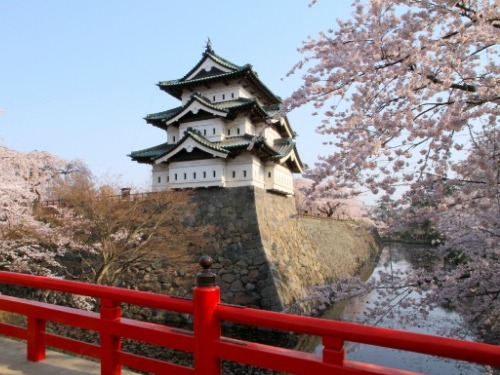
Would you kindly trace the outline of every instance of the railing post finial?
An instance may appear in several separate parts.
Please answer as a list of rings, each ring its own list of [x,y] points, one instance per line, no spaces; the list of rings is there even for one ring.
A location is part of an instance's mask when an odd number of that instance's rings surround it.
[[[199,263],[203,270],[196,275],[196,283],[198,287],[208,287],[215,286],[216,275],[209,270],[213,263],[213,259],[210,256],[204,255],[199,258]]]

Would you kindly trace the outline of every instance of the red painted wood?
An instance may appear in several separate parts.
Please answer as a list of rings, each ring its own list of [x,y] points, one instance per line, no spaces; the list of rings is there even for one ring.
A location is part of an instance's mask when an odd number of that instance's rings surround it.
[[[193,305],[192,301],[187,299],[152,293],[107,286],[86,283],[49,277],[36,276],[3,271],[0,271],[0,282],[10,284],[35,287],[39,289],[43,289],[59,291],[87,296],[92,296],[98,298],[108,298],[119,301],[123,303],[132,304],[146,307],[157,308],[182,313],[193,314]]]
[[[214,318],[214,312],[220,302],[220,292],[218,287],[197,287],[193,289],[194,303],[194,315],[195,349],[194,354],[195,370],[195,374],[200,375],[219,375],[221,372],[220,358],[216,357],[214,353],[214,347],[221,334],[220,322]]]
[[[100,346],[95,345],[77,340],[55,335],[47,334],[45,336],[45,345],[51,347],[56,348],[80,355],[92,358],[99,359],[101,358],[101,350]]]
[[[121,337],[109,333],[101,329],[100,332],[101,358],[101,375],[121,375],[121,366],[118,354],[121,350]],[[104,327],[111,323],[119,321],[121,313],[120,311],[119,302],[112,299],[106,298],[101,300],[100,316],[101,318],[102,327]]]
[[[38,318],[32,316],[28,316],[27,327],[27,356],[28,360],[36,362],[44,360],[46,355],[45,350],[44,336],[45,332],[45,321]]]
[[[219,287],[198,287],[193,289],[194,301],[155,294],[50,278],[4,272],[0,272],[0,282],[9,283],[100,298],[101,314],[0,295],[0,310],[21,314],[28,317],[28,329],[0,323],[0,333],[28,340],[28,359],[38,361],[44,358],[46,345],[95,358],[101,358],[102,374],[111,375],[119,374],[122,365],[159,374],[187,375],[196,374],[212,375],[220,374],[220,360],[226,360],[298,374],[347,374],[416,375],[411,372],[345,360],[343,342],[350,341],[468,361],[500,368],[500,347],[478,343],[354,324],[225,305],[221,305]],[[248,342],[220,337],[220,324],[223,320],[250,325],[319,336],[323,338],[325,348],[322,355],[310,354]],[[194,314],[194,332],[161,325],[120,318],[120,303],[128,303],[183,313]],[[122,337],[193,353],[195,362],[195,369],[122,352],[120,342]],[[98,331],[102,338],[100,347],[75,340],[44,333],[47,321]]]
[[[5,336],[12,337],[23,340],[27,340],[27,332],[26,328],[21,327],[14,325],[4,323],[0,323],[0,334]]]
[[[343,340],[390,348],[411,351],[419,353],[439,356],[452,359],[469,361],[496,367],[500,367],[500,347],[486,344],[422,334],[336,321],[300,316],[247,308],[242,308],[226,305],[219,305],[215,312],[215,317],[219,319],[244,324],[313,335],[337,337]]]

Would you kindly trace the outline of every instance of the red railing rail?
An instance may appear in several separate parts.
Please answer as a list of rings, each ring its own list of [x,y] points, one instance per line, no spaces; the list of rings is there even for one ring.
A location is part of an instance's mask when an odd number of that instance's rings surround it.
[[[204,270],[197,275],[197,285],[193,290],[193,300],[151,293],[52,278],[5,272],[0,272],[0,282],[97,298],[100,306],[99,313],[33,301],[0,294],[0,310],[27,316],[27,327],[22,327],[0,322],[0,334],[21,339],[27,341],[27,358],[31,361],[43,361],[46,346],[57,348],[73,353],[99,359],[101,363],[101,375],[120,375],[122,366],[155,374],[192,374],[217,375],[221,373],[221,361],[224,360],[296,374],[409,375],[414,373],[402,370],[346,360],[344,350],[344,342],[349,341],[467,361],[500,368],[500,347],[491,345],[382,328],[260,310],[221,304],[219,288],[215,284],[215,275],[210,272],[211,260],[204,256],[200,262]],[[312,354],[229,338],[221,336],[221,321],[228,321],[247,325],[318,336],[322,338],[324,349],[322,354]],[[128,319],[121,316],[120,307],[124,303],[193,315],[194,324],[193,331]],[[179,365],[126,352],[121,349],[121,338],[126,338],[194,354],[194,367]],[[96,345],[48,333],[45,329],[46,321],[99,332],[100,344]]]

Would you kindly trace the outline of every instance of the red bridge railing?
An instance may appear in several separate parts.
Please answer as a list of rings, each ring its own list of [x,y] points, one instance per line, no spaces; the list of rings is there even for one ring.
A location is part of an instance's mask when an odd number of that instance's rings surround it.
[[[31,361],[42,361],[45,357],[45,347],[52,347],[100,360],[102,375],[120,375],[122,366],[155,374],[194,374],[213,375],[221,373],[221,361],[226,360],[295,374],[408,375],[415,373],[375,365],[346,360],[344,352],[344,341],[361,343],[467,361],[500,368],[500,347],[485,344],[342,322],[279,313],[221,304],[219,289],[215,284],[215,275],[210,272],[211,258],[203,257],[200,263],[205,269],[197,275],[197,285],[193,290],[193,299],[189,300],[151,293],[52,278],[5,272],[0,272],[0,283],[5,283],[88,296],[99,299],[100,312],[96,313],[8,296],[0,294],[0,310],[25,315],[27,319],[27,328],[0,322],[0,334],[21,339],[27,341],[27,358]],[[221,336],[221,321],[228,321],[248,325],[319,336],[322,340],[324,347],[322,354],[312,354],[229,338]],[[192,331],[128,319],[121,316],[119,306],[124,303],[194,315],[194,327]],[[188,367],[121,351],[121,338],[126,338],[194,354],[194,367]],[[46,322],[53,322],[98,332],[100,336],[100,346],[48,333],[45,329]]]

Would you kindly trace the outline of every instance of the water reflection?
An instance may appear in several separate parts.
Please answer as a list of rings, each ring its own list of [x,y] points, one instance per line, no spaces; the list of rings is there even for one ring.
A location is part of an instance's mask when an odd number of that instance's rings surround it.
[[[383,348],[350,343],[346,343],[347,358],[351,360],[371,363],[434,375],[455,374],[477,375],[485,372],[483,367],[463,362],[448,360],[430,356]],[[416,246],[400,244],[391,244],[385,247],[371,277],[377,277],[378,271],[382,270],[387,273],[397,275],[398,271],[402,271],[412,268],[424,268],[428,270],[442,266],[443,261],[433,248],[426,246]],[[458,314],[441,308],[437,308],[431,311],[428,319],[412,320],[413,324],[403,326],[398,319],[386,319],[379,322],[378,326],[422,333],[441,334],[444,329],[459,327],[462,323]],[[363,312],[375,302],[375,298],[373,294],[351,300],[347,303],[338,304],[325,314],[325,318],[355,321],[362,316]],[[316,346],[315,352],[320,353],[322,349],[322,344]],[[414,293],[412,297],[419,296]]]

